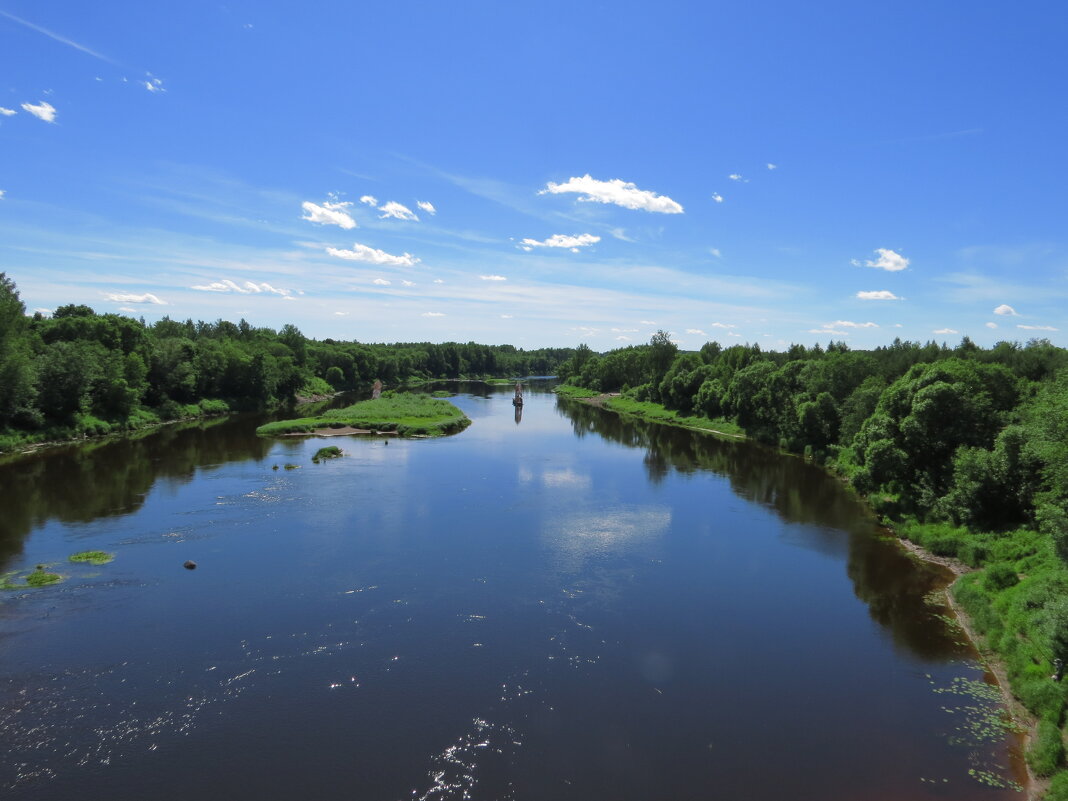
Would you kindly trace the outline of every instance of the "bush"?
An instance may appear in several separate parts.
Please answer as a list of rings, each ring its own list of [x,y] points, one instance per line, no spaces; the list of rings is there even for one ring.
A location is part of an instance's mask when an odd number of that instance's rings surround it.
[[[1055,721],[1045,717],[1039,723],[1036,740],[1027,753],[1027,762],[1038,776],[1048,776],[1055,772],[1061,765],[1064,759],[1064,748],[1060,730]]]
[[[1044,801],[1068,801],[1068,771],[1062,771],[1053,777],[1048,791],[1044,797]]]
[[[1013,586],[1019,582],[1019,578],[1014,567],[1005,563],[997,563],[986,568],[984,580],[985,587],[990,591],[995,592],[1003,590]]]

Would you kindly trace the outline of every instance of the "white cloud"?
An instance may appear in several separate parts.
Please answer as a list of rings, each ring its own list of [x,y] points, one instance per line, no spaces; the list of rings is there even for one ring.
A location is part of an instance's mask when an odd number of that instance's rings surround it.
[[[946,328],[937,329],[932,331],[932,333],[941,335],[956,334],[960,333],[957,330],[946,327]]]
[[[572,236],[561,234],[556,234],[540,241],[528,238],[522,240],[523,249],[529,251],[534,247],[567,248],[575,252],[581,247],[585,247],[595,244],[600,241],[601,237],[587,233]]]
[[[50,123],[55,122],[56,110],[49,102],[43,101],[38,105],[27,103],[21,104],[21,108],[41,120]]]
[[[984,325],[988,328],[993,329],[997,329],[998,327],[997,323],[992,322],[988,322]]]
[[[712,247],[714,248],[710,248],[710,254],[716,258],[721,258],[722,256],[721,252],[718,248]]]
[[[444,313],[436,312],[425,312],[420,316],[427,317],[444,317],[445,315]]]
[[[740,334],[733,332],[728,332],[727,336],[741,338],[741,334]]]
[[[895,295],[891,291],[885,290],[881,290],[877,291],[861,291],[857,292],[856,297],[863,300],[899,300],[903,299]]]
[[[252,294],[269,293],[285,297],[291,294],[289,290],[275,288],[267,282],[258,283],[246,280],[241,286],[229,279],[222,280],[200,285],[192,285],[191,289],[200,291],[223,292],[236,292],[242,294]]]
[[[387,286],[391,285],[391,281],[385,279],[379,278],[375,278],[372,283],[375,285],[383,286]]]
[[[505,281],[508,279],[504,276],[498,275],[479,275],[480,279],[486,281]]]
[[[642,325],[645,325],[652,326],[657,324],[653,321],[645,320],[641,320],[638,322]]]
[[[0,189],[0,199],[1,199],[5,196],[6,192],[6,190],[4,190]]]
[[[372,206],[378,206],[378,200],[373,196],[369,195],[365,195],[360,197],[360,202],[367,205]]]
[[[768,170],[774,170],[778,168],[778,165],[777,165],[773,163],[767,163],[766,166]]]
[[[157,296],[151,293],[138,294],[126,293],[105,293],[105,298],[110,301],[121,303],[149,303],[159,305],[168,305],[162,300]]]
[[[50,316],[53,310],[41,307],[43,308],[36,308],[33,310],[35,313],[39,313],[45,316]]]
[[[687,334],[702,336],[707,336],[706,332],[700,329],[690,328],[685,330]]]
[[[723,203],[724,199],[722,195],[717,192],[713,192],[711,198],[716,203]]]
[[[710,325],[714,328],[725,329],[729,329],[736,328],[736,325],[732,324],[726,324],[719,322],[715,322]]]
[[[733,173],[728,176],[730,180],[738,182],[748,183],[748,179],[745,179],[741,174]]]
[[[414,282],[407,280],[402,280],[402,285],[406,287],[410,287],[415,286],[415,282]]]
[[[1052,326],[1044,325],[1030,325],[1018,324],[1017,327],[1018,328],[1026,330],[1049,331],[1057,332],[1059,329]]]
[[[825,328],[813,329],[809,329],[807,333],[817,334],[822,335],[826,334],[840,336],[848,336],[847,332],[839,330],[836,330],[830,327],[823,327]]]
[[[587,174],[582,177],[573,177],[563,184],[551,182],[538,194],[579,193],[579,201],[618,205],[625,208],[659,213],[676,214],[683,213],[683,207],[669,197],[658,195],[650,191],[638,189],[635,184],[618,179],[606,181],[597,180]]]
[[[335,311],[334,314],[336,316],[347,316],[348,312],[339,311]]]
[[[149,92],[166,92],[166,90],[163,86],[163,82],[149,73],[148,76],[148,80],[141,82]]]
[[[864,262],[866,266],[894,272],[904,270],[909,266],[910,260],[890,249],[882,248],[878,248],[874,251],[880,256],[876,261],[868,260]]]
[[[398,256],[358,243],[354,243],[353,249],[349,250],[327,247],[327,253],[338,258],[354,261],[358,261],[381,265],[404,266],[413,266],[421,261],[408,253]]]
[[[404,205],[394,201],[390,201],[378,207],[378,211],[384,212],[380,215],[380,219],[393,218],[410,221],[419,221],[417,215]]]
[[[435,279],[434,278],[433,283],[437,284],[441,284],[446,283],[441,279]]]
[[[997,315],[1010,316],[1018,316],[1018,314],[1012,306],[1005,304],[1001,304],[994,309],[993,313]]]
[[[630,341],[631,338],[627,336],[623,335],[620,335],[616,337],[615,338],[616,341]]]
[[[613,237],[622,241],[631,242],[635,242],[636,240],[627,236],[625,229],[618,227],[610,230],[610,233]]]
[[[417,201],[417,207],[431,215],[436,215],[436,209],[431,202],[423,201]]]
[[[628,328],[613,328],[610,330],[614,333],[637,333],[638,329]]]
[[[501,314],[500,317],[502,319],[513,319],[513,315],[509,314]]]
[[[839,320],[829,324],[828,327],[851,328],[874,328],[879,326],[873,322],[860,323],[856,322]]]
[[[346,210],[353,204],[349,202],[325,202],[321,205],[306,201],[301,204],[303,209],[307,214],[300,219],[323,225],[337,225],[343,229],[349,230],[357,227],[357,223]]]
[[[18,113],[13,109],[9,109],[4,107],[0,107],[0,116],[12,116]]]

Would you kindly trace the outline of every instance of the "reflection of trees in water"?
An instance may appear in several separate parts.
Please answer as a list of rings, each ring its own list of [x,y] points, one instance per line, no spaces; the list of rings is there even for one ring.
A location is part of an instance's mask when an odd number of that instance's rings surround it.
[[[569,418],[576,436],[594,433],[611,441],[646,450],[643,460],[651,481],[658,484],[673,470],[684,475],[707,470],[727,478],[733,493],[772,510],[787,522],[804,524],[791,531],[791,541],[822,552],[842,552],[847,560],[847,571],[857,597],[868,605],[872,618],[890,631],[896,645],[927,659],[958,658],[962,652],[924,603],[924,596],[942,582],[940,571],[932,566],[920,564],[909,558],[896,543],[877,537],[877,523],[863,504],[835,479],[820,468],[753,443],[728,440],[628,418],[586,404],[559,400],[557,406],[562,415]]]
[[[4,487],[3,513],[0,517],[0,570],[10,557],[22,551],[23,540],[30,530],[54,519],[66,522],[87,522],[106,516],[127,514],[138,509],[159,477],[184,483],[191,479],[197,469],[208,469],[230,462],[264,458],[274,442],[255,436],[254,429],[263,419],[249,416],[170,425],[144,434],[103,442],[51,449],[28,458],[0,466],[0,486]]]

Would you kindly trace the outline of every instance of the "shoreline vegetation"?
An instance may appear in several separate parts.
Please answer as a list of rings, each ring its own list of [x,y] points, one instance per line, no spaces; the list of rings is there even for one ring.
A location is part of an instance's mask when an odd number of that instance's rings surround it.
[[[965,336],[957,347],[899,341],[870,351],[853,351],[841,341],[808,348],[797,344],[782,352],[765,352],[757,345],[722,346],[710,341],[698,352],[680,352],[662,330],[645,346],[632,346],[598,354],[584,345],[561,367],[558,394],[662,423],[730,431],[718,421],[727,420],[749,439],[800,456],[833,472],[866,501],[879,519],[916,556],[951,567],[958,576],[944,591],[962,626],[997,679],[1008,708],[1029,723],[1026,752],[1030,798],[1068,801],[1068,772],[1065,768],[1066,681],[1061,680],[1068,658],[1068,351],[1041,340],[980,348]],[[693,416],[704,416],[707,425],[685,425]]]
[[[381,398],[363,401],[341,409],[330,410],[318,416],[276,421],[256,428],[257,436],[301,436],[376,435],[389,434],[405,437],[438,437],[463,431],[472,422],[461,410],[446,400],[423,394],[407,393],[385,394]]]
[[[292,324],[276,330],[241,322],[162,319],[152,323],[118,314],[99,314],[87,305],[61,305],[48,316],[38,311],[29,316],[13,281],[0,271],[0,455],[53,443],[74,441],[150,428],[173,421],[282,407],[295,400],[316,400],[371,386],[376,379],[391,386],[431,380],[471,378],[479,380],[518,375],[548,375],[575,352],[572,348],[519,349],[510,345],[484,345],[476,343],[369,343],[307,338]]]

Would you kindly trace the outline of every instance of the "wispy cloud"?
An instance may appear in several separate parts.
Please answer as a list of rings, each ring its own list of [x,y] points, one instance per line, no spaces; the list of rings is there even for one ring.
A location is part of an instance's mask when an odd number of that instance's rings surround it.
[[[717,192],[713,192],[711,198],[716,203],[723,203],[724,199],[722,195]]]
[[[421,316],[430,318],[435,317],[442,317],[447,316],[443,313],[439,312],[424,312]]]
[[[360,203],[371,206],[378,206],[378,199],[371,195],[364,195],[360,197]]]
[[[940,335],[957,334],[960,332],[956,330],[948,327],[934,330],[933,329],[932,333]]]
[[[1017,328],[1025,330],[1046,331],[1057,332],[1059,329],[1055,327],[1046,325],[1032,325],[1018,324]]]
[[[542,241],[527,238],[523,239],[521,245],[522,249],[528,252],[537,247],[558,248],[564,248],[576,253],[583,247],[588,247],[600,241],[602,237],[586,233],[577,235],[556,234]]]
[[[899,300],[903,299],[897,296],[889,290],[879,290],[877,291],[861,291],[857,292],[856,297],[862,300]]]
[[[680,204],[666,196],[658,195],[651,191],[637,189],[636,184],[618,179],[603,181],[593,178],[587,174],[581,177],[573,177],[561,184],[550,182],[539,194],[552,194],[573,193],[580,194],[579,201],[618,205],[628,209],[670,214],[680,214],[685,211]]]
[[[875,322],[867,322],[861,323],[850,321],[839,320],[832,323],[827,324],[828,327],[847,328],[875,328],[879,327]]]
[[[807,333],[822,335],[848,336],[847,331],[838,330],[828,326],[822,328],[808,329]]]
[[[874,260],[865,260],[864,265],[875,268],[893,272],[904,270],[909,266],[910,260],[896,252],[890,249],[882,248],[877,248],[874,252],[878,254],[878,259]],[[855,266],[861,266],[861,261],[854,259],[851,263]]]
[[[307,213],[300,219],[322,225],[336,225],[347,231],[357,227],[357,223],[346,210],[352,206],[352,202],[336,201],[327,201],[320,205],[309,201],[302,202],[302,209]]]
[[[723,253],[717,248],[713,247],[709,249],[709,253],[716,258],[721,258]]]
[[[766,166],[768,170],[774,170],[778,168],[778,165],[777,165],[773,163],[767,163]]]
[[[737,182],[748,183],[748,179],[744,178],[745,177],[738,173],[733,173],[728,176],[729,180]]]
[[[110,64],[117,64],[113,60],[87,47],[47,29],[2,10],[0,10],[0,15],[46,36],[56,41],[71,47]]]
[[[225,279],[205,284],[190,286],[192,290],[215,292],[234,292],[242,294],[260,294],[264,293],[273,294],[285,297],[291,294],[290,290],[279,289],[266,282],[257,283],[252,281],[246,281],[240,285],[229,279]]]
[[[685,330],[687,334],[701,336],[707,336],[706,332],[700,329],[693,328],[689,328]]]
[[[378,208],[379,211],[384,212],[380,216],[381,219],[392,218],[410,221],[419,221],[417,215],[405,206],[395,201],[389,201]]]
[[[377,278],[372,281],[373,285],[383,286],[387,286],[391,285],[391,281],[381,278]]]
[[[710,327],[721,329],[732,329],[737,327],[733,324],[727,324],[719,322],[713,322]]]
[[[12,116],[17,114],[16,110],[3,107],[0,107],[0,116]]]
[[[46,101],[42,101],[37,105],[29,103],[22,103],[21,108],[41,120],[48,123],[54,123],[56,116],[56,110],[51,104]]]
[[[355,242],[351,250],[328,247],[326,252],[338,258],[380,265],[403,266],[413,266],[421,261],[408,253],[398,256]]]
[[[1008,316],[1018,316],[1018,314],[1014,308],[1007,304],[1001,304],[994,309],[993,313],[997,315]]]
[[[424,201],[417,201],[416,205],[420,209],[431,215],[436,215],[436,209],[431,202]]]
[[[144,87],[150,92],[157,93],[164,93],[168,90],[164,88],[162,79],[152,76],[150,72],[148,75],[148,79],[141,82]]]
[[[104,293],[104,297],[110,301],[120,303],[146,303],[158,305],[167,305],[167,303],[154,294],[150,293],[139,294],[129,293]]]
[[[498,275],[479,275],[480,279],[484,281],[505,281],[508,279],[504,276]]]

